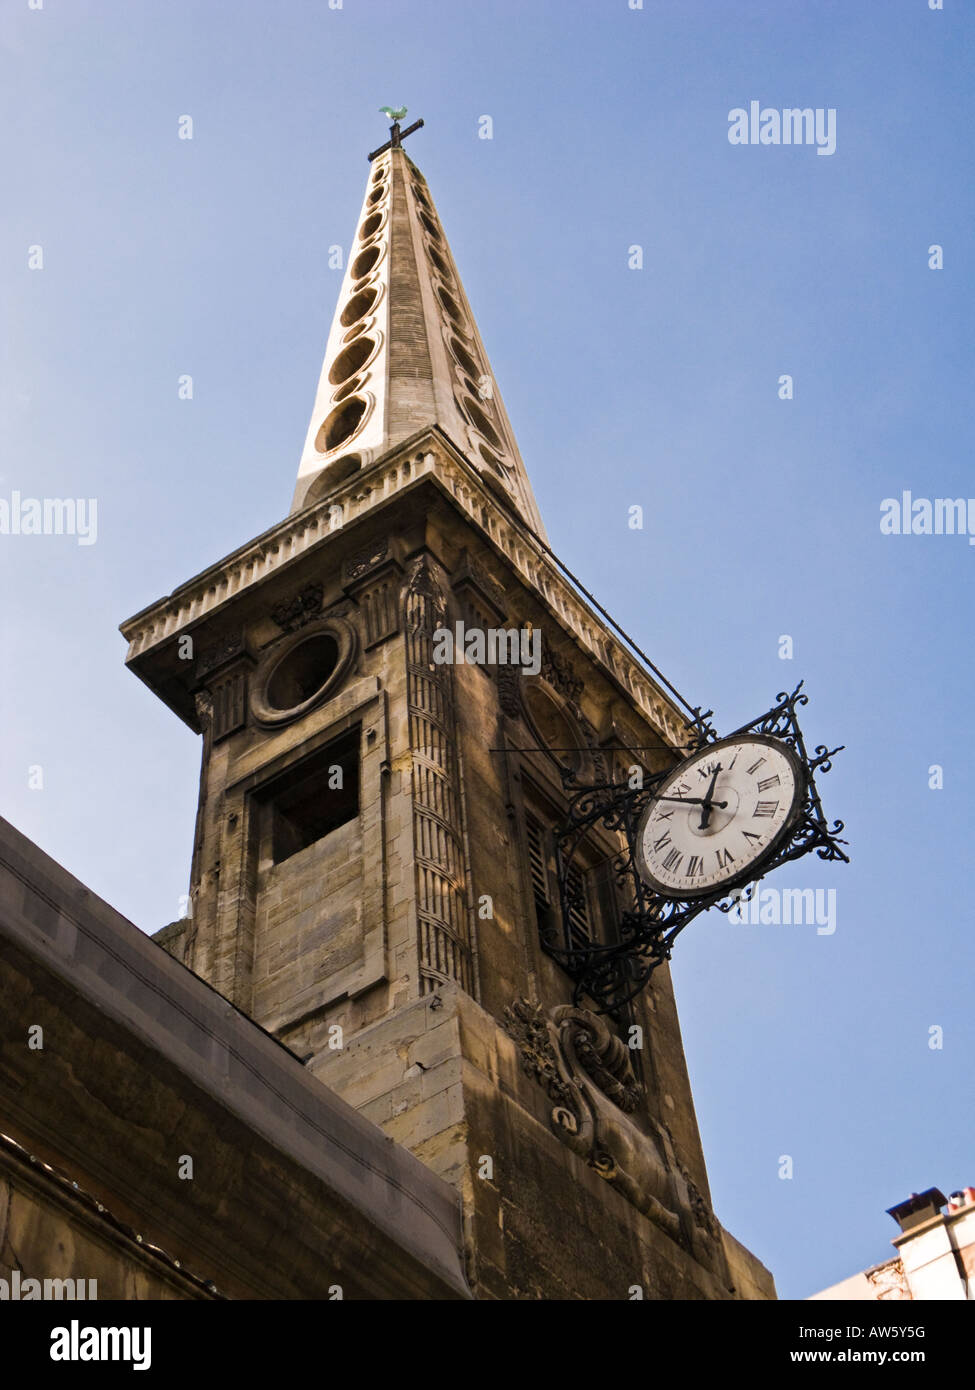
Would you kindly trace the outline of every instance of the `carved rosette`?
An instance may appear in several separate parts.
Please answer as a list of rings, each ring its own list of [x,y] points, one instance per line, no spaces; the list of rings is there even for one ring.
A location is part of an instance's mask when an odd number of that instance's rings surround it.
[[[412,764],[413,818],[421,993],[429,993],[449,979],[470,991],[471,971],[467,923],[467,894],[458,780],[457,737],[453,706],[452,666],[433,661],[433,632],[447,622],[447,600],[427,558],[423,557],[414,564],[406,591],[405,614],[409,723]]]

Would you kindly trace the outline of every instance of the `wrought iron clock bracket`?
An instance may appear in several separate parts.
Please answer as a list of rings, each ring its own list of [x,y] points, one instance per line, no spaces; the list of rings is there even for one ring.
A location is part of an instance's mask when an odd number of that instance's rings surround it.
[[[843,748],[818,745],[809,756],[796,711],[809,702],[801,681],[792,692],[780,692],[773,707],[726,736],[756,734],[778,739],[792,750],[804,774],[804,791],[797,815],[775,853],[744,881],[725,885],[708,896],[691,899],[662,896],[643,879],[637,867],[637,829],[644,811],[662,782],[674,775],[674,769],[580,787],[572,770],[563,769],[562,783],[570,798],[566,819],[556,830],[556,862],[562,922],[543,933],[543,946],[575,980],[574,1003],[595,1002],[598,1012],[615,1015],[644,989],[653,971],[670,958],[675,939],[694,918],[713,907],[725,913],[752,897],[757,883],[773,870],[813,851],[822,860],[849,862],[841,836],[843,822],[826,820],[816,781],[817,774],[830,772],[833,758]],[[574,940],[568,926],[580,906],[580,875],[572,870],[576,854],[591,830],[598,826],[620,836],[621,848],[612,860],[619,904],[616,941],[607,944]],[[709,721],[713,712],[696,709],[688,727],[687,755],[696,754],[720,737]]]

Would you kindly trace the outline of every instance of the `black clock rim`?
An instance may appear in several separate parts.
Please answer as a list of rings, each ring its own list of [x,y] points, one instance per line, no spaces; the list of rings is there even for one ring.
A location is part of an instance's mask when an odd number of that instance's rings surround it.
[[[635,841],[635,859],[638,872],[645,883],[659,896],[669,901],[693,901],[711,896],[718,901],[734,889],[761,877],[760,869],[772,858],[799,820],[808,790],[808,779],[803,763],[792,746],[772,735],[743,733],[726,736],[695,751],[674,768],[664,786],[680,774],[681,768],[697,762],[702,756],[724,746],[748,743],[762,743],[773,747],[791,762],[795,776],[796,790],[792,809],[774,839],[743,871],[717,885],[712,885],[700,890],[675,889],[661,883],[645,866],[642,848],[644,828],[659,798],[658,794],[653,795],[638,822]]]

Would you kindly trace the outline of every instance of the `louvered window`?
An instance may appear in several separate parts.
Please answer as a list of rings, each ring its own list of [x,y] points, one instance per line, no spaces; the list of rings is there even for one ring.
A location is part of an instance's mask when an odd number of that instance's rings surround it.
[[[528,849],[528,858],[533,898],[540,927],[547,920],[549,903],[548,882],[546,863],[545,833],[540,823],[529,815],[525,817]]]
[[[590,944],[592,940],[592,927],[586,881],[583,873],[576,864],[570,864],[566,878],[567,914],[569,919],[564,924],[569,945],[574,948],[580,948]]]
[[[554,847],[550,821],[541,819],[526,810],[525,822],[529,875],[537,925],[543,946],[559,950],[579,950],[592,945],[596,937],[589,877],[585,866],[570,861],[564,886],[565,900],[560,909],[559,897],[553,899],[550,887],[556,883],[553,855]]]

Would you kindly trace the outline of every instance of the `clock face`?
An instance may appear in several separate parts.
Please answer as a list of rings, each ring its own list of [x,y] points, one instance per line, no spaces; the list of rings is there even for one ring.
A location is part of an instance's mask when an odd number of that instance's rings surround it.
[[[644,880],[663,897],[684,899],[703,896],[750,877],[760,863],[767,859],[793,826],[804,797],[805,779],[799,762],[791,748],[776,739],[761,735],[743,735],[717,741],[689,758],[659,787],[643,815],[637,834],[637,865]]]

